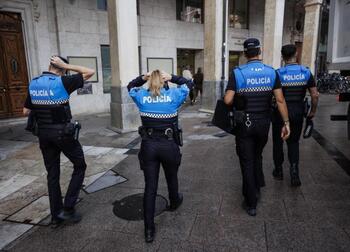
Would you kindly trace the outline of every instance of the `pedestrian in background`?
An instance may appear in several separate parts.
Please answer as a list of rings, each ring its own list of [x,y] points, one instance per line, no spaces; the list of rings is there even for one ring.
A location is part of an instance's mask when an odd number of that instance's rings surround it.
[[[182,77],[186,79],[191,81],[191,82],[193,81],[193,77],[191,71],[189,69],[185,69],[184,71],[183,69],[182,76]],[[194,89],[191,89],[189,94],[191,105],[193,105],[194,95]]]
[[[194,86],[194,98],[193,102],[195,103],[197,99],[199,92],[200,94],[200,103],[202,103],[202,98],[203,82],[204,76],[201,68],[198,68],[196,73],[193,78]]]

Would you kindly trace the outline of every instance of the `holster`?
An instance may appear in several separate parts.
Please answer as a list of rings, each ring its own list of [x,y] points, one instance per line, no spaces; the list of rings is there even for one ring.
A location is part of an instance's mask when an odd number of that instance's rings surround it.
[[[29,114],[28,116],[27,123],[25,130],[26,130],[30,132],[35,136],[38,136],[38,125],[36,116],[34,111],[32,110]]]
[[[177,145],[182,146],[183,146],[183,133],[182,128],[178,127],[174,127],[174,140]]]

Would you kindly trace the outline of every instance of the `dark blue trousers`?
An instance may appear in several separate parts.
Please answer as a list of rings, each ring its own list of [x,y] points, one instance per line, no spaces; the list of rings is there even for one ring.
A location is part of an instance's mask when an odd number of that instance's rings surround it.
[[[163,167],[167,183],[170,202],[178,200],[178,177],[177,175],[179,166],[181,162],[181,155],[179,147],[174,141],[159,137],[160,138],[148,138],[142,140],[141,147],[138,157],[139,157],[140,165],[144,173],[145,182],[144,199],[144,218],[145,228],[152,229],[154,228],[154,222],[155,204],[157,192],[160,167],[161,164]]]
[[[86,167],[83,150],[81,144],[71,136],[57,137],[43,137],[39,136],[39,142],[46,169],[48,173],[47,176],[48,190],[50,203],[50,207],[52,218],[57,218],[57,216],[63,208],[71,209],[75,207],[84,178]],[[63,205],[62,196],[60,185],[60,157],[61,151],[73,164],[73,171],[70,183],[65,198]]]
[[[259,192],[261,187],[265,186],[265,182],[264,177],[262,163],[262,153],[265,146],[268,140],[269,129],[270,123],[270,118],[266,118],[268,119],[252,120],[252,124],[249,128],[245,125],[240,125],[236,135],[236,150],[239,157],[242,174],[243,182],[242,188],[243,194],[245,201],[249,207],[255,208],[257,204],[257,192]]]

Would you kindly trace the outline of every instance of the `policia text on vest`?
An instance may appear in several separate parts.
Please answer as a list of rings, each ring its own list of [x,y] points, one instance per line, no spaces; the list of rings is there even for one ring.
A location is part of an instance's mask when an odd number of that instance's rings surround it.
[[[48,173],[47,177],[48,181],[48,189],[52,222],[52,226],[56,227],[64,222],[75,223],[80,221],[81,217],[74,209],[84,177],[86,166],[82,147],[78,140],[78,136],[80,127],[79,123],[71,123],[72,117],[69,102],[69,95],[74,91],[84,86],[84,81],[93,76],[95,70],[80,66],[70,65],[66,59],[58,56],[54,56],[50,59],[50,63],[48,71],[37,77],[32,80],[29,85],[28,95],[24,105],[23,114],[29,115],[27,129],[32,131],[39,139],[39,144],[43,157],[45,166]],[[73,163],[74,169],[68,189],[63,203],[59,181],[60,173],[60,156],[61,152]],[[75,75],[66,76],[66,72],[70,70],[79,73]]]
[[[240,116],[235,118],[236,151],[239,156],[243,180],[243,186],[244,206],[248,214],[252,216],[256,215],[257,200],[259,196],[261,187],[265,186],[265,182],[262,165],[262,152],[268,140],[268,135],[271,119],[271,106],[272,96],[275,97],[279,111],[283,120],[283,126],[279,134],[280,139],[287,139],[290,134],[288,112],[285,100],[282,93],[281,84],[279,76],[273,68],[267,65],[263,64],[260,60],[261,49],[259,40],[255,39],[247,39],[244,43],[244,53],[249,62],[232,70],[225,94],[224,101],[228,106],[234,106],[235,114]]]

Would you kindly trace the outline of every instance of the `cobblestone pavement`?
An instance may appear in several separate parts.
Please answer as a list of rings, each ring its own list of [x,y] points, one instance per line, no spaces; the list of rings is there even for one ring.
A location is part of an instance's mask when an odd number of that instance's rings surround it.
[[[109,170],[114,171],[127,179],[126,182],[89,194],[81,192],[81,201],[76,207],[83,215],[83,220],[78,224],[52,229],[46,226],[48,211],[45,171],[36,139],[23,131],[23,125],[13,125],[0,128],[0,237],[0,247],[12,251],[291,251],[350,251],[350,176],[346,173],[350,157],[350,146],[346,136],[346,122],[330,122],[329,114],[346,113],[347,104],[337,104],[335,96],[321,96],[320,112],[315,120],[316,133],[313,138],[301,141],[301,173],[302,187],[295,189],[291,188],[288,173],[288,164],[284,165],[285,181],[275,181],[272,177],[272,146],[270,140],[264,151],[264,169],[267,186],[263,190],[256,217],[249,217],[241,207],[241,177],[238,159],[235,153],[234,137],[224,134],[218,129],[208,125],[212,115],[197,112],[199,106],[187,107],[181,114],[181,122],[185,133],[182,164],[179,171],[180,189],[184,194],[184,203],[175,213],[165,212],[156,217],[157,232],[155,242],[150,245],[143,243],[143,221],[126,221],[113,215],[113,202],[136,193],[142,193],[144,184],[142,172],[139,167],[137,156],[139,146],[138,135],[134,133],[119,135],[107,129],[109,118],[108,114],[80,117],[84,128],[81,137],[88,165],[85,183],[85,189]],[[62,156],[62,168],[61,185],[65,188],[71,172],[71,164]],[[162,171],[160,178],[159,195],[167,196],[165,179]]]

